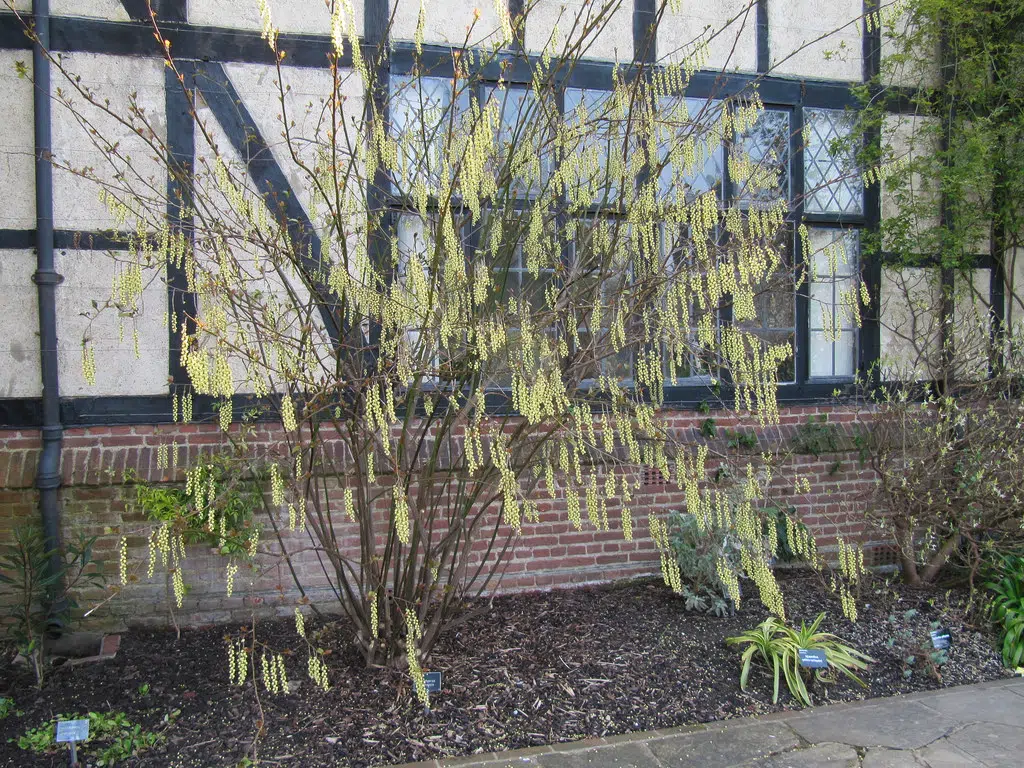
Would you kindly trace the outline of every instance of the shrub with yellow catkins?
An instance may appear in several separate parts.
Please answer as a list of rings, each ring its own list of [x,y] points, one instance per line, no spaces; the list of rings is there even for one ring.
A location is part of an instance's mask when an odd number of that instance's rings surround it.
[[[453,51],[451,77],[435,77],[424,64],[425,4],[421,4],[413,37],[411,74],[381,91],[376,74],[379,55],[362,40],[351,0],[331,3],[329,90],[321,105],[324,118],[298,146],[282,102],[285,144],[302,160],[290,181],[305,204],[314,231],[297,236],[296,220],[278,216],[276,201],[216,145],[192,182],[187,236],[145,209],[151,194],[133,194],[128,177],[104,190],[103,203],[138,241],[110,290],[131,324],[142,311],[147,264],[174,264],[197,299],[196,317],[168,316],[189,386],[175,386],[171,407],[174,421],[192,422],[195,402],[217,401],[225,442],[245,435],[250,414],[232,409],[243,387],[262,399],[281,392],[279,416],[295,468],[269,460],[269,498],[274,520],[307,534],[332,564],[345,563],[340,542],[357,533],[366,562],[329,573],[339,594],[366,597],[342,608],[357,625],[367,662],[393,661],[401,655],[401,625],[406,624],[406,652],[419,696],[419,621],[409,605],[452,613],[463,601],[439,598],[493,572],[464,567],[474,547],[441,547],[426,533],[444,528],[482,535],[496,509],[495,535],[513,539],[541,517],[533,492],[541,482],[552,499],[563,498],[569,522],[604,531],[618,508],[624,540],[634,539],[635,492],[644,473],[678,484],[703,533],[718,527],[736,531],[747,557],[744,566],[770,609],[782,615],[781,597],[766,559],[779,546],[770,528],[766,553],[760,504],[772,478],[750,466],[735,492],[709,485],[707,445],[689,451],[661,420],[667,381],[721,373],[735,384],[733,407],[766,425],[778,422],[777,376],[792,347],[767,343],[752,331],[765,283],[787,271],[778,239],[791,215],[770,162],[752,161],[733,138],[757,125],[765,109],[755,89],[700,109],[685,96],[690,79],[710,55],[708,35],[699,36],[682,62],[650,68],[650,77],[633,77],[616,65],[608,92],[562,115],[559,56],[586,50],[586,40],[561,50],[564,35],[554,27],[525,88],[502,79],[482,93],[476,71],[504,72],[501,45]],[[198,463],[186,468],[186,494],[208,533],[227,544],[230,522],[211,480]],[[184,589],[182,537],[164,524],[149,535],[149,575],[159,559],[169,570],[179,606]],[[756,193],[748,206],[692,183],[727,140],[731,178]],[[666,583],[677,593],[683,587],[664,521],[655,513],[648,519]],[[268,0],[258,0],[261,34],[278,61],[284,61]],[[497,40],[508,45],[521,31],[504,3],[496,2]],[[269,691],[288,684],[269,650],[260,670]],[[793,548],[817,563],[813,540],[786,519]],[[379,549],[374,513],[387,507],[394,545]],[[383,176],[401,206],[384,205],[367,191]],[[310,678],[326,688],[326,664],[311,646],[308,664]],[[721,579],[738,605],[738,573],[720,560]],[[83,344],[83,377],[96,380],[95,345]],[[859,285],[841,303],[856,323]],[[332,515],[342,507],[347,536],[335,536]],[[257,525],[242,546],[255,558],[260,538]],[[251,455],[234,458],[233,471],[252,472]],[[718,322],[722,304],[731,304],[734,324]],[[284,557],[304,536],[284,536]],[[225,580],[231,593],[237,567],[232,561]],[[158,464],[166,470],[170,457],[161,445]],[[497,389],[509,402],[493,408]]]

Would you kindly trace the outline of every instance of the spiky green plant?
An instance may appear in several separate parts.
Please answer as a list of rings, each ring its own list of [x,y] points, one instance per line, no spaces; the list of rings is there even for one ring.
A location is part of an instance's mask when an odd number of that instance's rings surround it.
[[[822,611],[810,625],[802,621],[799,630],[789,627],[772,615],[755,628],[740,635],[728,638],[726,642],[731,645],[747,645],[742,654],[741,689],[745,690],[755,656],[759,655],[773,673],[773,704],[778,702],[781,673],[792,696],[806,706],[812,705],[808,684],[813,679],[825,681],[835,680],[836,673],[841,673],[865,688],[867,684],[855,672],[864,670],[875,660],[844,643],[834,634],[818,631],[826,615]],[[828,668],[813,670],[801,666],[799,652],[801,650],[825,650]]]

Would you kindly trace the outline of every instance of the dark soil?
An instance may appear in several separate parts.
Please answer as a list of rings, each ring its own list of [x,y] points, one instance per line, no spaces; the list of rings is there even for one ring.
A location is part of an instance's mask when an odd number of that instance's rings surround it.
[[[499,750],[766,713],[798,705],[784,693],[778,706],[771,703],[771,680],[763,670],[753,673],[747,693],[740,692],[738,652],[723,640],[753,626],[767,615],[757,599],[747,599],[739,615],[723,618],[691,613],[662,584],[646,580],[604,587],[498,598],[490,611],[460,626],[440,643],[428,666],[444,673],[443,691],[433,695],[429,713],[414,700],[407,675],[397,670],[366,669],[349,641],[350,631],[340,622],[324,629],[332,688],[326,694],[309,682],[292,620],[260,623],[260,636],[278,647],[297,651],[287,662],[292,693],[274,696],[259,691],[267,728],[256,744],[256,756],[274,766],[367,766]],[[124,711],[132,721],[164,734],[163,743],[126,763],[141,766],[236,766],[251,756],[260,712],[251,684],[241,688],[228,685],[224,626],[183,632],[134,631],[125,634],[115,661],[57,668],[42,691],[35,690],[25,668],[4,668],[0,695],[12,695],[20,712],[0,721],[0,766],[66,766],[67,753],[33,754],[8,741],[59,713]],[[795,573],[781,579],[790,620],[813,619],[821,610],[828,613],[824,628],[877,659],[866,675],[867,690],[845,680],[813,689],[816,703],[851,700],[988,680],[1005,675],[990,637],[966,625],[961,594],[914,590],[880,581],[863,591],[859,623],[850,624],[815,576]],[[953,644],[939,681],[916,663],[909,678],[904,674],[906,652],[886,645],[893,632],[888,616],[895,615],[923,643],[933,620],[952,630]],[[181,713],[167,726],[163,718],[176,709]],[[913,607],[919,613],[906,620],[903,614]]]

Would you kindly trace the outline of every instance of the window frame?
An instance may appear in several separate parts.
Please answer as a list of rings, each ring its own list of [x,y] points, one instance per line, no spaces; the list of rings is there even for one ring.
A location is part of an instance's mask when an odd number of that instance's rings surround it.
[[[798,227],[857,227],[866,232],[877,228],[878,214],[877,190],[865,188],[860,214],[804,213],[804,170],[803,113],[804,107],[841,110],[858,107],[859,102],[847,83],[824,81],[806,81],[738,73],[698,72],[693,74],[684,97],[691,99],[725,101],[744,95],[756,83],[765,109],[788,111],[790,122],[789,167],[790,212],[786,222],[792,227],[794,265],[802,268],[803,244]],[[827,379],[809,377],[810,331],[808,280],[803,279],[795,292],[794,382],[780,383],[778,396],[780,403],[816,401],[853,394],[854,380],[850,378]],[[675,386],[666,380],[663,405],[675,408],[711,407],[727,406],[732,400],[732,387],[727,378],[706,377],[680,379]],[[450,50],[437,46],[424,46],[421,58],[407,45],[397,42],[389,71],[395,75],[410,75],[416,69],[427,76],[450,77],[452,73]],[[565,90],[570,87],[587,90],[610,91],[613,86],[613,64],[582,60],[560,77],[553,85],[560,113],[565,117]],[[519,53],[479,73],[477,88],[494,87],[500,78],[507,86],[529,87],[535,56]],[[871,309],[862,307],[862,326],[858,331],[854,375],[864,375],[878,354],[878,326]],[[879,269],[874,258],[866,258],[862,248],[859,268],[873,302],[877,305]],[[508,406],[508,389],[487,390],[488,404],[500,410]],[[721,200],[733,194],[725,148]],[[565,228],[565,194],[556,218],[560,230]],[[571,245],[563,236],[561,246],[563,263],[571,257]],[[731,306],[722,309],[719,325],[731,322]],[[385,194],[388,207],[396,208],[394,196]],[[521,198],[509,203],[517,206],[529,204],[530,200]],[[466,254],[472,253],[471,236],[465,239]],[[596,206],[573,215],[597,214]]]

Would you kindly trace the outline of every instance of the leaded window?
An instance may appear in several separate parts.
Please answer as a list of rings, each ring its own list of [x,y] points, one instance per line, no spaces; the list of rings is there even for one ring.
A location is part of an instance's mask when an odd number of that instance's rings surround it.
[[[857,328],[856,315],[859,299],[859,231],[823,228],[810,228],[809,233],[811,261],[809,294],[810,358],[810,378],[849,378],[854,375],[857,350]]]
[[[769,108],[762,111],[751,126],[737,134],[729,166],[736,201],[743,207],[769,205],[780,198],[788,199],[790,195],[790,111]]]
[[[811,214],[849,214],[862,215],[864,211],[864,187],[856,167],[855,150],[850,141],[855,119],[854,114],[843,110],[805,108],[803,112],[805,145],[804,150],[805,193],[804,206],[805,212]]]

